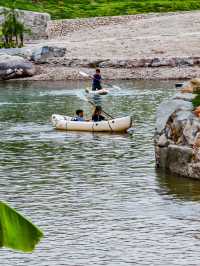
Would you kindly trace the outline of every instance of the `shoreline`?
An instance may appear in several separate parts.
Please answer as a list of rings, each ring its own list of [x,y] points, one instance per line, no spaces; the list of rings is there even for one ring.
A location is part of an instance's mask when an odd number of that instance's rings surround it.
[[[200,67],[183,67],[181,68],[177,67],[173,68],[167,67],[157,67],[151,68],[147,67],[141,68],[142,67],[138,68],[131,69],[123,68],[101,68],[101,73],[104,79],[109,80],[185,80],[200,76]],[[69,67],[55,66],[37,65],[36,70],[37,74],[31,77],[23,78],[19,80],[41,81],[43,80],[49,81],[53,81],[76,80],[91,80],[88,78],[82,77],[79,73],[79,71],[83,71],[90,75],[94,74],[94,68],[87,68]]]

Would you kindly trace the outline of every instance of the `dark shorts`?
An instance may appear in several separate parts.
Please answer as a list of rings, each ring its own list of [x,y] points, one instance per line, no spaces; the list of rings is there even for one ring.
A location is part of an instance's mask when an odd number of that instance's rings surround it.
[[[93,83],[92,88],[93,91],[100,90],[102,89],[102,86],[100,85],[94,85]]]

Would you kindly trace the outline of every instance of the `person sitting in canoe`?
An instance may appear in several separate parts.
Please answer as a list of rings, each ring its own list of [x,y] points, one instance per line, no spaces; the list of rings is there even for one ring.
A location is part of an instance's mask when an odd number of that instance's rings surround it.
[[[100,69],[96,69],[96,73],[93,75],[93,79],[92,88],[93,91],[100,90],[102,89],[101,82],[102,76],[101,78]]]
[[[76,111],[76,117],[72,118],[72,121],[84,122],[85,121],[84,116],[83,110],[79,109],[77,110]]]
[[[96,107],[92,116],[92,121],[97,122],[99,122],[105,120],[105,117],[101,115],[102,110],[101,106],[96,106]]]

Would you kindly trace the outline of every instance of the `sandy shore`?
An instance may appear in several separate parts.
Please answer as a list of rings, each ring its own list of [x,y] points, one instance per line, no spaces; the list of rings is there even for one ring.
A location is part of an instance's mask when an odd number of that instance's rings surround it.
[[[105,77],[111,79],[185,79],[193,77],[200,76],[200,64],[194,65],[186,64],[154,66],[154,67],[139,66],[128,67],[124,64],[119,65],[119,61],[151,59],[158,59],[162,62],[164,60],[177,57],[182,58],[199,57],[200,53],[200,12],[184,12],[180,13],[152,14],[139,17],[129,16],[129,20],[120,20],[119,24],[115,23],[113,24],[97,26],[93,28],[83,28],[70,32],[64,37],[58,37],[54,39],[27,44],[27,48],[39,45],[54,45],[66,48],[66,54],[64,58],[56,58],[56,60],[47,60],[46,64],[37,66],[38,74],[30,79],[37,80],[51,80],[78,79],[82,77],[77,73],[82,69],[89,73],[93,73],[93,67],[98,66],[97,62],[101,62],[100,66]],[[110,62],[117,62],[111,67],[105,65],[102,62]],[[89,62],[88,66],[80,63],[85,61]],[[71,66],[68,64],[71,59]]]

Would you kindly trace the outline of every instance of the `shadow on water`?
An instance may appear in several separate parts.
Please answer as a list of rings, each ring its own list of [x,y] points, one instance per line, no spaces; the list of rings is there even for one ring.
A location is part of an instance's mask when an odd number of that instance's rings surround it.
[[[186,201],[200,201],[200,184],[199,180],[198,180],[187,178],[173,174],[167,171],[159,170],[161,169],[156,169],[156,180],[158,183],[160,190],[159,188],[158,193],[161,195],[167,195],[172,197],[175,199]]]

